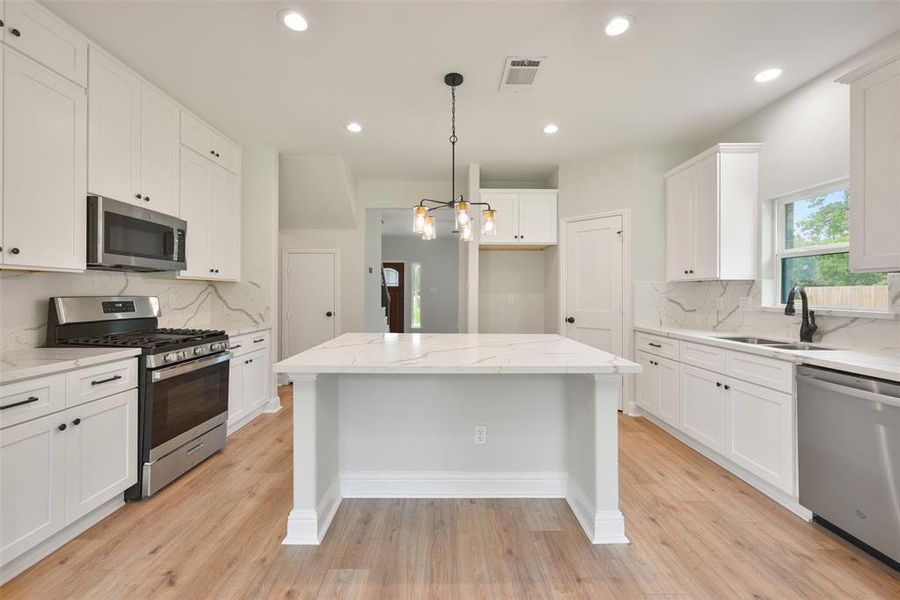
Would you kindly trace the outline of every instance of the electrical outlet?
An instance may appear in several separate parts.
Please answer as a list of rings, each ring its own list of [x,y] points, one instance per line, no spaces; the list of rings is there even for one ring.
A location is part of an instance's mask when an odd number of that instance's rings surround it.
[[[486,444],[487,429],[487,425],[475,425],[475,444]]]
[[[739,309],[743,311],[752,310],[752,297],[750,296],[739,297]]]
[[[513,304],[514,302],[514,296],[513,294],[509,294],[507,298],[508,300],[508,304]]]

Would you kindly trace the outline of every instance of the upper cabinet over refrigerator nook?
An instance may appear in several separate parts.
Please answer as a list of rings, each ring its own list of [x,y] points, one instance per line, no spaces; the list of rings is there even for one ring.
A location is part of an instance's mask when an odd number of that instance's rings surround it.
[[[756,278],[756,242],[759,207],[758,200],[758,153],[761,145],[753,143],[722,143],[709,149],[666,173],[667,281],[718,280],[747,280]]]
[[[497,234],[491,238],[482,237],[480,246],[520,246],[543,247],[557,244],[557,189],[547,189],[517,190],[511,189],[480,189],[481,202],[488,202],[496,212]]]
[[[850,264],[853,271],[900,271],[900,236],[897,231],[900,212],[900,47],[890,54],[865,65],[838,80],[850,85],[850,217]]]

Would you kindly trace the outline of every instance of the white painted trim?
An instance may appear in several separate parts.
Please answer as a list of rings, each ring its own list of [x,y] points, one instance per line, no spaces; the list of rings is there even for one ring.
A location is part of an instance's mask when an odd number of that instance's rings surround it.
[[[0,567],[0,586],[40,561],[113,513],[124,506],[123,494],[118,494],[117,496],[103,504],[93,511]]]
[[[262,413],[272,414],[277,413],[281,411],[283,407],[280,401],[280,397],[276,394],[276,395],[269,399],[263,406]]]
[[[684,170],[706,158],[714,154],[719,153],[739,154],[740,153],[757,153],[762,146],[762,143],[720,143],[709,148],[667,171],[662,175],[666,180],[673,175]]]
[[[291,510],[288,517],[286,538],[282,541],[282,545],[319,545],[328,529],[342,501],[339,478],[335,477],[319,501],[315,511],[309,510]]]
[[[789,495],[740,466],[685,434],[650,414],[641,410],[641,416],[700,454],[738,477],[805,521],[812,521],[812,513],[798,502],[797,498]]]
[[[348,498],[561,498],[566,497],[567,472],[519,471],[501,472],[483,471],[344,471],[340,473],[341,496]]]
[[[624,532],[624,517],[619,510],[603,511],[597,511],[584,492],[573,479],[569,478],[567,486],[566,500],[588,538],[592,544],[626,544],[630,543]]]
[[[304,249],[284,248],[282,252],[281,285],[280,335],[278,337],[280,344],[280,355],[282,359],[287,358],[287,344],[288,340],[286,319],[286,313],[288,286],[288,259],[291,254],[334,254],[334,326],[335,338],[343,333],[342,324],[342,317],[343,309],[341,287],[341,258],[340,251],[336,249]]]
[[[566,266],[566,227],[569,223],[618,216],[622,218],[623,237],[622,258],[623,313],[622,340],[623,357],[633,361],[634,315],[632,273],[632,225],[630,209],[619,209],[613,211],[560,219],[557,259],[558,263],[558,275],[556,333],[564,335],[562,324],[563,315],[567,313],[566,296],[567,279]],[[635,398],[635,378],[626,376],[623,380],[623,390],[620,409],[629,414],[633,414],[638,410]]]

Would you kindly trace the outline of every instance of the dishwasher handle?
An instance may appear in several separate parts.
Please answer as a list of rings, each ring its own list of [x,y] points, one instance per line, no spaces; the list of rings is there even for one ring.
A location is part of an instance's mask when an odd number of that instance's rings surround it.
[[[900,408],[900,398],[894,398],[894,397],[876,393],[854,387],[837,384],[806,375],[797,375],[797,381],[798,385],[802,383],[823,389],[836,392],[856,398]]]

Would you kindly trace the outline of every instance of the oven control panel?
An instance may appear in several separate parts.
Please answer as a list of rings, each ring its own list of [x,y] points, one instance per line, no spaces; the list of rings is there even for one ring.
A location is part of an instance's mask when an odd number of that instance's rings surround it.
[[[107,314],[130,313],[135,312],[135,305],[133,301],[103,301],[101,304],[103,313]]]
[[[225,351],[228,349],[228,343],[224,341],[220,341],[207,344],[202,344],[170,352],[160,355],[152,355],[148,357],[148,368],[154,368],[166,364],[172,364],[181,362],[188,360],[202,357],[208,355]]]

